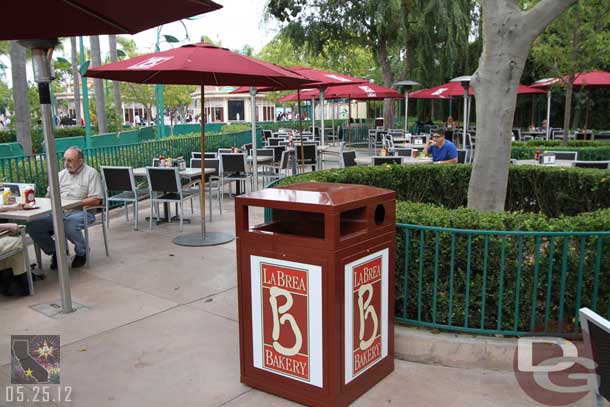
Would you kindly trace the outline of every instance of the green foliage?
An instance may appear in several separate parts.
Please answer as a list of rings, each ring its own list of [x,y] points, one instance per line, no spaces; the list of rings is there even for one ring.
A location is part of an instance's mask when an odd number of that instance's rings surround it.
[[[550,320],[560,320],[562,284],[564,278],[563,312],[564,330],[573,332],[579,306],[592,307],[597,261],[601,275],[606,275],[610,268],[610,257],[603,254],[610,251],[610,238],[606,236],[601,242],[595,235],[579,237],[573,236],[540,237],[475,233],[470,235],[445,232],[410,232],[408,245],[406,241],[406,230],[399,227],[396,242],[396,310],[398,318],[428,321],[443,325],[456,325],[479,329],[526,332],[544,323],[547,310]],[[448,209],[430,204],[399,202],[397,206],[397,223],[471,230],[496,231],[556,231],[585,232],[610,230],[610,209],[605,209],[572,217],[548,218],[540,214],[518,212],[484,213],[467,209]],[[610,296],[610,281],[602,277],[597,290],[600,304],[607,304]],[[405,265],[405,254],[408,249],[409,257]],[[436,243],[440,249],[436,258]],[[436,316],[432,315],[436,301]]]
[[[530,140],[526,142],[521,142],[517,141],[512,143],[512,147],[557,147],[561,145],[561,140]],[[567,146],[570,147],[600,147],[605,148],[610,147],[610,141],[598,141],[576,140],[569,140]]]
[[[601,161],[610,160],[610,146],[602,147],[557,147],[553,146],[541,147],[529,147],[513,147],[511,153],[511,158],[516,159],[534,159],[536,150],[539,150],[544,153],[545,149],[555,151],[574,151],[578,152],[578,159],[585,161]]]
[[[558,217],[562,215],[572,215],[604,208],[610,208],[610,171],[572,168],[522,166],[511,166],[509,174],[506,209],[510,211],[540,212],[550,217]],[[470,165],[445,165],[441,166],[423,165],[390,165],[373,167],[359,167],[310,173],[282,180],[282,185],[304,181],[314,181],[369,185],[397,191],[397,200],[437,204],[454,210],[466,206],[467,193],[471,170]]]

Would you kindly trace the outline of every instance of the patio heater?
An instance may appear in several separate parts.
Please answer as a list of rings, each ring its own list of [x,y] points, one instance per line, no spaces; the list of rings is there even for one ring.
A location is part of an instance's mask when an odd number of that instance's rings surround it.
[[[405,122],[404,124],[405,134],[408,133],[408,111],[409,93],[413,86],[417,86],[420,85],[418,82],[410,80],[402,80],[404,81],[395,82],[394,85],[397,86],[404,86],[405,102]]]
[[[543,85],[543,84],[547,85],[547,116],[546,139],[549,140],[550,136],[550,128],[551,130],[550,122],[551,116],[550,118],[551,112],[551,95],[552,97],[551,90],[552,84],[557,80],[553,78],[545,78],[547,79],[542,79],[535,82],[534,81],[534,85]]]
[[[38,86],[43,131],[46,150],[46,156],[49,190],[52,207],[52,217],[55,236],[55,244],[57,260],[57,268],[62,306],[62,311],[67,314],[73,311],[69,281],[69,271],[66,253],[66,243],[60,194],[59,189],[58,168],[52,123],[50,90],[51,74],[50,62],[54,48],[60,43],[57,39],[43,39],[39,40],[24,40],[18,41],[22,46],[31,49],[34,75],[34,79]]]
[[[463,146],[466,147],[466,135],[468,130],[469,122],[469,94],[470,82],[473,76],[461,76],[451,80],[450,82],[460,82],[464,90],[464,111],[463,116],[464,120],[463,127]]]

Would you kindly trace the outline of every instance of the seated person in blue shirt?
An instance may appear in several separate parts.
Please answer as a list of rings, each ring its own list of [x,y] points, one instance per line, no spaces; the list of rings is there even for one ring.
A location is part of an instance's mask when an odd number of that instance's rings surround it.
[[[423,151],[426,156],[432,155],[433,163],[446,163],[444,164],[458,163],[458,155],[456,147],[451,141],[445,139],[444,133],[433,132],[431,140],[428,141]]]

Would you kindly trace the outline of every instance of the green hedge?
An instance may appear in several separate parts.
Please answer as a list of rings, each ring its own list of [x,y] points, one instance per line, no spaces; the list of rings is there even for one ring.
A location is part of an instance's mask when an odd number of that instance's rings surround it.
[[[552,240],[547,236],[540,236],[538,243],[535,236],[507,236],[476,234],[470,236],[470,256],[468,256],[468,235],[429,231],[423,234],[419,231],[411,232],[407,247],[405,230],[399,228],[396,243],[396,315],[406,320],[432,322],[450,327],[455,326],[501,332],[527,332],[543,323],[547,314],[551,321],[561,319],[566,322],[563,332],[573,332],[579,306],[593,307],[596,302],[605,316],[610,298],[610,281],[607,277],[610,270],[610,236],[599,240],[596,236],[576,237],[556,237]],[[573,232],[610,231],[610,208],[569,217],[549,218],[540,214],[520,212],[484,213],[467,209],[448,209],[437,205],[406,202],[397,202],[397,223],[411,224],[447,228],[495,231],[569,231]],[[595,269],[599,260],[599,284],[595,290]],[[437,235],[439,240],[439,262],[435,261]],[[406,247],[410,253],[408,267],[404,267]],[[563,302],[560,298],[563,277],[565,278]],[[451,258],[451,246],[455,248],[453,268]],[[405,272],[407,272],[407,285],[405,290]],[[563,303],[563,318],[559,314]],[[597,301],[592,300],[597,291]],[[422,275],[420,292],[420,270]],[[436,313],[432,312],[436,303]],[[435,267],[437,276],[435,284]]]
[[[513,147],[558,147],[562,145],[562,141],[558,140],[530,140],[526,142],[515,141],[512,144]],[[575,140],[569,140],[567,146],[568,147],[610,147],[610,141],[597,141]]]
[[[543,152],[546,150],[559,151],[574,151],[578,152],[578,159],[584,161],[603,161],[610,160],[610,145],[606,147],[513,147],[511,153],[511,158],[520,160],[525,159],[534,159],[536,150]]]
[[[511,166],[509,174],[506,210],[511,211],[540,212],[550,217],[576,214],[610,207],[610,171],[572,168],[529,166]],[[281,180],[282,184],[294,183],[307,180],[370,185],[397,191],[398,200],[438,204],[452,209],[467,206],[467,193],[471,170],[471,165],[445,165],[441,166],[421,165],[392,165],[372,167],[355,167],[310,173]]]

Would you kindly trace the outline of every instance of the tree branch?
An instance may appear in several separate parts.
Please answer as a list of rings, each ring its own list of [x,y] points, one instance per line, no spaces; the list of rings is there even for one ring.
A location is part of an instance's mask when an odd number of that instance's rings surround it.
[[[561,14],[569,7],[578,2],[578,0],[542,0],[532,9],[524,13],[525,26],[530,28],[535,37],[541,34],[549,23],[551,22]]]

